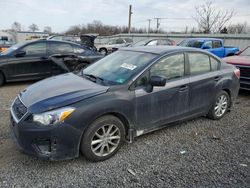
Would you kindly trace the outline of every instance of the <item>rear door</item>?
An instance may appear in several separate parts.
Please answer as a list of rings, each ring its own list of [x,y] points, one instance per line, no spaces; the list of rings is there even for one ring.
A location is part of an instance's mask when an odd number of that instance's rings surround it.
[[[21,80],[28,79],[33,79],[44,78],[50,76],[51,69],[50,68],[50,62],[48,58],[46,41],[39,41],[41,42],[37,42],[25,45],[25,46],[19,49],[17,49],[13,56],[9,61],[9,66],[7,67],[8,71],[10,74],[10,79],[14,80],[23,79]],[[16,57],[15,54],[19,52],[22,51],[26,54],[20,57]]]
[[[67,54],[73,54],[74,52],[74,50],[71,44],[69,43],[60,42],[54,41],[50,41],[49,45],[49,49],[48,51],[49,55],[62,54],[60,55]],[[51,67],[51,71],[52,75],[56,75],[61,74],[69,71],[70,69],[71,68],[66,66],[63,58],[59,58],[61,59],[56,59],[56,61],[53,61]]]
[[[208,110],[216,94],[217,86],[217,82],[221,80],[220,72],[218,69],[219,65],[219,61],[212,57],[206,54],[199,52],[189,52],[188,55],[189,62],[190,68],[190,114],[196,114],[202,113]]]
[[[164,57],[156,63],[139,78],[136,82],[135,92],[137,125],[137,129],[153,129],[160,125],[171,121],[176,120],[183,116],[188,111],[189,95],[189,78],[185,76],[185,65],[184,61],[185,57],[184,53],[180,53],[169,56]],[[148,81],[151,76],[161,76],[167,78],[167,82],[165,86],[161,87],[155,87],[150,92],[149,88],[150,86]]]

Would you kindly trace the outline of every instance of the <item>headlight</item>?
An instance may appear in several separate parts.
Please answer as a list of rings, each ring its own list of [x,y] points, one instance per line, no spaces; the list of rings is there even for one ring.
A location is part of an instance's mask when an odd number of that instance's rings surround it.
[[[63,108],[47,112],[45,112],[41,114],[33,114],[33,116],[32,118],[34,122],[38,122],[44,125],[46,125],[55,124],[59,122],[62,122],[76,109],[71,107],[65,107],[67,108]]]

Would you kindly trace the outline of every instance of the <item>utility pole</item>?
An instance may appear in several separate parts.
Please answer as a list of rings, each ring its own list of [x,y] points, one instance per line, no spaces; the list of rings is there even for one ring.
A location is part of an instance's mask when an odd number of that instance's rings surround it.
[[[129,5],[129,15],[128,28],[128,32],[130,35],[131,27],[131,15],[133,14],[132,11],[132,5]]]
[[[157,23],[156,25],[157,33],[159,32],[160,20],[161,19],[163,18],[153,18],[156,19]]]
[[[150,33],[150,27],[151,19],[148,19],[148,33]]]

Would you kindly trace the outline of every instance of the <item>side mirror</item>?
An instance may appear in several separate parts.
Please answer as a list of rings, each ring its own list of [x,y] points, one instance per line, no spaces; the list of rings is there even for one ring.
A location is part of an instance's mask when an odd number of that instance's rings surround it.
[[[159,76],[151,76],[150,80],[150,84],[153,86],[165,86],[166,82],[166,78]]]
[[[17,53],[16,51],[15,57],[22,57],[26,55],[26,52],[24,51],[18,51]]]

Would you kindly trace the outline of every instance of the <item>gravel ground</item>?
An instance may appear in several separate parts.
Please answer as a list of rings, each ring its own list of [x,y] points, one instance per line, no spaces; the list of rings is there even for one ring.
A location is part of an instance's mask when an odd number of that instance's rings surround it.
[[[10,136],[9,123],[9,107],[12,101],[19,91],[28,86],[31,82],[9,84],[0,88],[0,187],[250,187],[250,120],[250,92],[241,92],[232,111],[225,116],[222,120],[214,121],[204,118],[199,118],[154,132],[137,138],[133,144],[129,144],[125,143],[118,153],[110,159],[103,162],[93,163],[87,161],[81,156],[75,160],[53,162],[43,161],[33,157],[28,156],[19,152]]]

